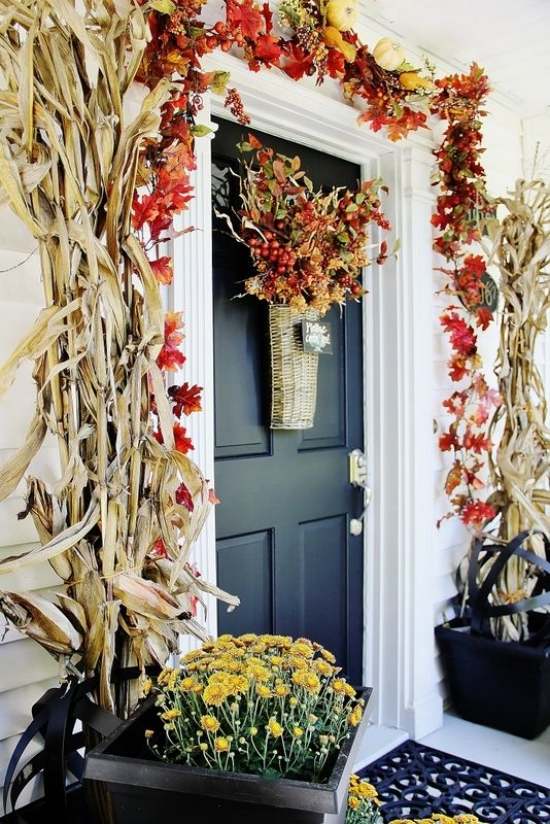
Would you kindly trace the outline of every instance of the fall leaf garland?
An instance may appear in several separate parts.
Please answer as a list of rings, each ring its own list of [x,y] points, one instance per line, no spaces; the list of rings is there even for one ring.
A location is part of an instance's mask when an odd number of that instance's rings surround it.
[[[375,131],[383,129],[394,142],[417,130],[427,128],[429,114],[447,123],[441,146],[435,150],[440,191],[432,222],[437,232],[433,248],[445,258],[446,292],[459,300],[444,311],[441,322],[453,349],[449,364],[451,381],[468,381],[462,403],[453,406],[452,397],[444,406],[454,416],[449,431],[440,438],[440,448],[454,452],[454,461],[445,486],[455,513],[466,523],[478,530],[497,513],[492,506],[478,501],[490,440],[484,436],[488,419],[483,418],[500,402],[497,395],[490,391],[483,375],[477,335],[491,324],[492,314],[479,304],[485,261],[480,255],[468,254],[468,247],[479,240],[479,221],[493,210],[486,192],[484,169],[479,160],[483,151],[481,125],[490,84],[483,70],[474,63],[469,72],[434,80],[431,66],[427,77],[404,61],[403,51],[386,37],[371,52],[352,29],[352,15],[347,16],[336,0],[325,6],[314,0],[281,0],[275,12],[267,4],[248,0],[225,0],[225,19],[208,26],[199,18],[203,0],[170,0],[162,10],[153,11],[149,17],[152,36],[140,70],[140,78],[150,86],[163,77],[178,78],[171,98],[163,107],[160,142],[151,142],[143,156],[140,177],[151,188],[148,194],[135,195],[133,226],[147,229],[158,240],[177,212],[185,207],[191,194],[188,174],[194,167],[194,138],[202,133],[195,123],[206,90],[226,94],[225,104],[243,125],[249,122],[236,88],[227,89],[228,73],[202,71],[200,58],[216,49],[240,51],[252,71],[277,67],[293,80],[315,75],[319,84],[328,76],[339,81],[344,97],[362,110],[357,119]],[[168,262],[156,263],[156,275],[166,283],[171,274]]]

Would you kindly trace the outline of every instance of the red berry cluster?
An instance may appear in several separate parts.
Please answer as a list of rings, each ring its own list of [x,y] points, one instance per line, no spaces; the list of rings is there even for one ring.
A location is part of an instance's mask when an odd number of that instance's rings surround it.
[[[279,241],[276,234],[269,230],[263,231],[260,228],[261,235],[254,234],[247,236],[246,241],[254,257],[263,259],[278,275],[282,275],[292,270],[296,262],[296,255],[288,245]],[[278,223],[279,229],[284,228],[284,223]]]

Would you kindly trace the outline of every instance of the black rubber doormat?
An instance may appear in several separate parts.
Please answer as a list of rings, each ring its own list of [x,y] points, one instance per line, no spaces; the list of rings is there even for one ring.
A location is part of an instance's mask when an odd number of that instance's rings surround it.
[[[483,822],[489,824],[550,824],[550,790],[470,761],[413,742],[409,740],[361,771],[361,775],[375,785],[383,805],[381,809],[385,820],[428,817],[437,811],[451,816],[466,813],[474,814]]]

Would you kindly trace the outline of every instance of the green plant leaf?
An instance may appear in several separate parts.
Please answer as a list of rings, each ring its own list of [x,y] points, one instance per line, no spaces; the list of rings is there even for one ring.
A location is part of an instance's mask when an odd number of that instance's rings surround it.
[[[151,0],[150,4],[152,8],[159,12],[163,14],[170,15],[174,13],[176,5],[172,0]]]
[[[196,137],[203,137],[213,132],[213,129],[203,124],[196,124],[191,127],[191,133]]]

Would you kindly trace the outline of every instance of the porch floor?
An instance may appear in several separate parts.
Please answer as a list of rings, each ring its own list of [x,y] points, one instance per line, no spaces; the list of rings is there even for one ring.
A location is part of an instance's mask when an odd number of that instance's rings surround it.
[[[468,722],[450,713],[445,713],[444,723],[441,729],[421,739],[420,743],[441,751],[483,764],[550,789],[550,728],[536,740],[531,741]],[[361,752],[355,766],[356,771],[360,771],[406,740],[408,735],[400,730],[372,725],[367,731]]]
[[[531,741],[468,722],[447,712],[444,717],[444,724],[441,729],[422,739],[421,744],[486,765],[550,789],[550,728],[539,738]]]

